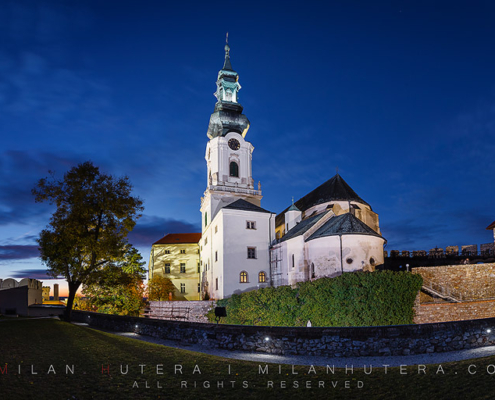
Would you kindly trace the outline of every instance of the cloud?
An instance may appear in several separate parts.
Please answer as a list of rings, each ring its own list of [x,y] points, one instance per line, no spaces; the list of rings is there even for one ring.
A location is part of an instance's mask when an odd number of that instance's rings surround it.
[[[20,270],[12,271],[11,275],[12,277],[17,279],[21,278],[41,279],[45,280],[50,279],[60,279],[58,278],[54,278],[47,275],[47,270],[45,269],[24,269]]]
[[[198,224],[194,224],[184,221],[153,216],[145,216],[139,220],[134,229],[129,235],[129,241],[134,245],[140,247],[147,247],[151,248],[152,244],[161,238],[166,234],[171,233],[185,233],[200,232],[201,228]]]
[[[11,224],[28,224],[43,219],[46,224],[49,218],[48,214],[53,208],[46,203],[36,204],[31,191],[39,179],[48,176],[48,170],[56,171],[56,176],[60,177],[73,166],[83,161],[81,156],[73,156],[69,154],[62,156],[48,152],[26,151],[6,151],[0,155],[0,226]]]
[[[38,245],[2,245],[0,248],[0,261],[9,260],[18,260],[39,257]]]

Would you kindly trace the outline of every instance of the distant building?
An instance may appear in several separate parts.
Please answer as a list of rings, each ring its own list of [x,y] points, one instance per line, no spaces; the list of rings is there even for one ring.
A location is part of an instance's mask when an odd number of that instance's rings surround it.
[[[174,296],[174,300],[197,300],[201,299],[200,281],[200,267],[199,248],[198,243],[201,237],[200,233],[178,233],[174,234],[167,234],[159,240],[153,243],[150,256],[149,269],[149,280],[157,275],[170,278],[176,289]]]
[[[42,289],[42,296],[43,302],[47,302],[50,301],[50,294],[51,288],[48,286],[43,286]]]
[[[14,279],[10,279],[0,280],[0,314],[9,315],[32,316],[37,316],[60,315],[64,310],[65,306],[46,306],[42,304],[43,300],[42,291],[42,282],[35,279],[24,278],[18,282]]]

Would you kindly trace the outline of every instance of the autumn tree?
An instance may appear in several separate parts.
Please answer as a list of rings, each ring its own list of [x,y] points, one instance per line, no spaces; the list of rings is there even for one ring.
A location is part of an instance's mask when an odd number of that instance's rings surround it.
[[[87,302],[86,308],[104,313],[113,314],[139,316],[140,312],[145,306],[145,286],[143,282],[146,270],[143,267],[145,263],[137,250],[133,246],[128,246],[123,258],[114,262],[109,263],[103,268],[91,275],[87,282],[83,284],[83,292]]]
[[[171,280],[171,279],[164,277],[160,275],[155,275],[148,281],[148,300],[153,301],[162,301],[169,300],[169,292],[173,295],[176,289],[174,285]]]
[[[127,235],[134,227],[143,209],[141,200],[131,195],[132,185],[127,177],[115,177],[101,173],[98,167],[88,161],[70,169],[61,180],[57,180],[52,172],[50,178],[42,178],[32,192],[37,202],[48,202],[57,206],[46,229],[42,230],[38,241],[41,259],[48,268],[49,275],[56,277],[62,276],[68,281],[69,293],[65,317],[70,319],[75,294],[81,285],[91,281],[91,276],[112,265],[119,269],[119,260],[122,260],[129,249]]]

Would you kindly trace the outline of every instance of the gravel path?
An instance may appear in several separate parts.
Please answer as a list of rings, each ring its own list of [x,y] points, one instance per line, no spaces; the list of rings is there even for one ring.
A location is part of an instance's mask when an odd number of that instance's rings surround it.
[[[130,332],[122,332],[104,331],[116,335],[175,348],[226,358],[263,363],[324,366],[328,365],[343,368],[353,366],[356,368],[360,368],[371,365],[375,367],[409,365],[407,366],[416,365],[439,364],[457,361],[475,359],[495,355],[495,346],[489,346],[473,349],[448,352],[405,356],[356,357],[334,357],[314,356],[292,355],[274,355],[262,353],[255,353],[231,350],[227,350],[212,348],[194,344],[183,344],[178,341],[159,339]],[[73,323],[82,326],[88,326],[87,324],[77,323]]]

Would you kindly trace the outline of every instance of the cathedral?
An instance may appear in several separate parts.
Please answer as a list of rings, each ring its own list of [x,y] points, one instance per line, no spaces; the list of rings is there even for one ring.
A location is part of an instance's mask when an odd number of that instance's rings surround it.
[[[256,184],[252,174],[253,146],[246,138],[250,124],[239,101],[240,82],[238,74],[231,65],[230,48],[227,42],[223,67],[218,73],[215,96],[217,100],[208,125],[205,157],[207,168],[205,193],[201,199],[201,237],[198,244],[199,265],[197,274],[199,297],[205,299],[218,299],[268,286],[294,285],[298,282],[325,277],[334,277],[343,273],[362,270],[371,271],[384,262],[383,248],[385,241],[380,232],[378,217],[369,204],[359,197],[338,173],[333,177],[288,207],[278,215],[261,207],[262,192],[260,183]],[[160,259],[155,257],[150,265],[150,277],[162,270],[165,277],[170,269],[162,268]],[[173,281],[176,286],[186,287],[176,279],[181,279],[180,274]],[[174,260],[168,259],[169,267]]]
[[[246,138],[250,124],[239,101],[239,76],[231,65],[229,44],[225,44],[225,63],[218,73],[215,108],[210,118],[207,134],[209,140],[206,146],[207,182],[206,189],[201,200],[202,226],[202,236],[200,241],[201,287],[205,297],[217,299],[267,286],[292,285],[300,281],[325,277],[332,277],[347,272],[362,270],[372,271],[384,261],[383,250],[385,239],[381,236],[377,214],[373,212],[371,206],[359,197],[339,174],[330,179],[277,215],[261,207],[262,194],[260,184],[256,185],[252,175],[253,146]]]

